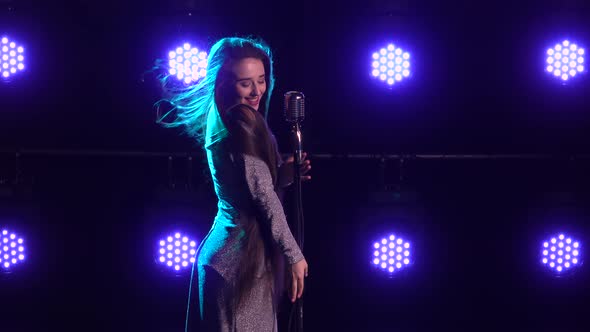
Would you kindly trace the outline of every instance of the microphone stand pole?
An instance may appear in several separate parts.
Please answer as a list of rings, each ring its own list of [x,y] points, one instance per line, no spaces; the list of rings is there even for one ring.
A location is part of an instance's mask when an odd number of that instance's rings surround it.
[[[295,190],[294,188],[295,202],[295,239],[301,250],[303,251],[304,239],[304,232],[302,198],[302,191],[300,170],[302,163],[302,137],[299,122],[294,122],[292,126],[292,135],[294,150],[294,182]],[[296,307],[297,323],[296,332],[303,332],[303,298],[296,299]]]

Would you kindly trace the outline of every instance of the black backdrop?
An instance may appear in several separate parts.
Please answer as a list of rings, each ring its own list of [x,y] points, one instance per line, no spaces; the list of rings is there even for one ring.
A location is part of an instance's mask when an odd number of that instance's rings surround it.
[[[308,1],[294,3],[134,2],[46,2],[20,1],[3,3],[0,31],[22,42],[27,50],[27,71],[8,84],[0,84],[0,224],[22,233],[29,245],[29,261],[14,273],[1,275],[1,331],[181,331],[188,277],[173,277],[153,265],[153,243],[164,232],[179,228],[198,237],[205,234],[215,212],[215,199],[198,147],[177,131],[158,127],[152,105],[158,98],[157,85],[146,71],[172,47],[187,39],[207,45],[221,36],[254,34],[265,39],[275,50],[277,83],[269,121],[284,152],[289,152],[287,130],[281,114],[282,93],[293,89],[306,93],[308,114],[304,124],[305,147],[311,154],[358,153],[407,154],[400,183],[398,159],[386,160],[384,169],[378,159],[313,158],[312,182],[305,185],[306,255],[311,266],[306,297],[306,328],[311,331],[431,331],[435,329],[470,331],[588,330],[588,278],[585,268],[570,278],[552,279],[536,265],[537,244],[545,235],[563,228],[583,240],[587,238],[588,212],[588,98],[590,87],[587,74],[565,87],[543,73],[543,51],[564,36],[590,46],[589,7],[581,1],[520,3],[504,1],[484,4],[456,1],[442,3],[376,1],[324,4]],[[366,257],[367,246],[378,231],[391,229],[407,234],[414,240],[416,260],[412,268],[390,280],[372,272]],[[392,39],[412,53],[413,78],[389,91],[372,81],[367,70],[371,52]],[[417,154],[524,154],[531,158],[437,159],[412,158]],[[19,151],[18,182],[15,186],[15,155]],[[281,313],[282,327],[288,313]]]

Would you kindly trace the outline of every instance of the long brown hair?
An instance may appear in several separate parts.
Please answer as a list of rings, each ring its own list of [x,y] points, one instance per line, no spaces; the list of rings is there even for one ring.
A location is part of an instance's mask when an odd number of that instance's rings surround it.
[[[245,250],[241,256],[236,285],[236,298],[238,306],[252,289],[260,264],[264,263],[264,274],[260,277],[274,283],[269,285],[269,290],[273,288],[275,307],[278,301],[278,296],[282,293],[284,272],[284,259],[271,237],[271,231],[268,227],[266,222],[261,222],[265,216],[261,215],[255,205],[248,209],[255,212],[245,223]],[[277,157],[275,142],[265,120],[259,112],[246,105],[238,104],[222,114],[223,121],[225,122],[229,132],[229,142],[232,150],[237,153],[256,157],[265,162],[271,174],[273,185],[276,189],[278,180]],[[259,261],[263,256],[263,262]]]
[[[267,86],[266,93],[261,97],[260,110],[266,117],[274,87],[273,61],[272,52],[268,44],[259,38],[247,37],[227,37],[219,40],[211,47],[207,61],[206,76],[193,86],[179,85],[175,75],[169,75],[167,60],[159,60],[155,68],[165,73],[158,77],[163,90],[163,98],[154,104],[158,112],[163,104],[172,106],[156,121],[166,127],[176,127],[183,126],[185,133],[196,138],[201,143],[205,143],[208,116],[209,112],[226,108],[232,106],[226,102],[232,94],[230,82],[234,79],[231,70],[234,63],[248,57],[260,59],[264,65]]]

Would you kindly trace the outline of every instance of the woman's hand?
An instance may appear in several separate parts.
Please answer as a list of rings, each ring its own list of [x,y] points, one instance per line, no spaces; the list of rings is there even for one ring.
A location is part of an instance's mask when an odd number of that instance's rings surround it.
[[[308,276],[308,265],[305,259],[303,259],[295,264],[291,264],[291,285],[289,295],[293,303],[295,300],[300,298],[302,295],[304,287],[304,278]]]
[[[282,165],[279,170],[279,178],[278,180],[280,188],[284,188],[290,185],[294,182],[294,169],[295,167],[294,156],[290,156],[290,157],[286,159]],[[311,180],[311,176],[305,175],[309,172],[311,168],[310,161],[306,159],[307,153],[303,152],[302,155],[301,165],[299,169],[300,173],[300,177],[301,181],[306,181]]]

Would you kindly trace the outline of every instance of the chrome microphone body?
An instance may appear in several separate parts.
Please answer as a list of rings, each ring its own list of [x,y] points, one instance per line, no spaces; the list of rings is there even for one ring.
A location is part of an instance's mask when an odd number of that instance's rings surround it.
[[[305,97],[303,93],[296,91],[290,91],[284,94],[284,113],[286,121],[291,123],[302,122],[305,116]]]
[[[303,93],[296,91],[290,91],[285,93],[284,97],[284,114],[287,122],[291,123],[292,127],[295,163],[300,166],[302,162],[302,137],[300,127],[300,123],[304,120],[305,114],[305,97]],[[297,171],[295,175],[299,176]]]

